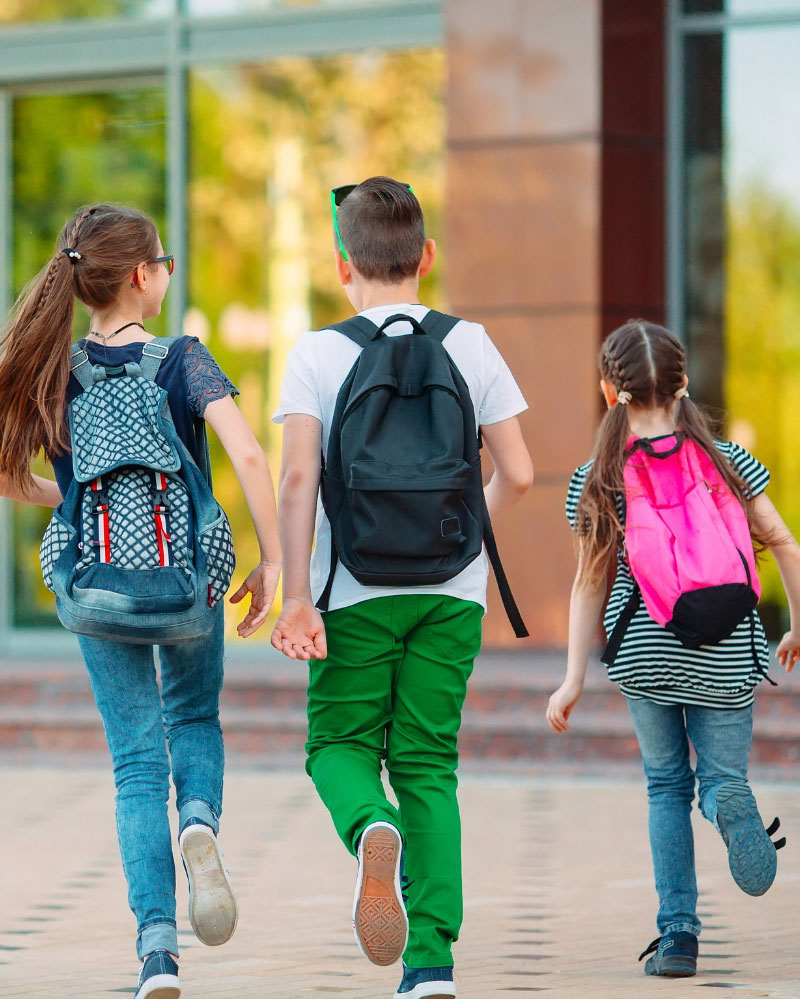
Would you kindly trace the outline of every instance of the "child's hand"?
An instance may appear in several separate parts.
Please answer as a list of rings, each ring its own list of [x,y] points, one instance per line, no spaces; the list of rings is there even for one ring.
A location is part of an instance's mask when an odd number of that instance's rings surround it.
[[[784,636],[777,648],[777,657],[782,666],[786,668],[787,672],[791,672],[796,661],[800,660],[800,636],[792,631],[788,631]]]
[[[240,637],[244,638],[256,632],[266,619],[274,599],[281,570],[281,565],[262,561],[251,572],[237,591],[229,600],[234,604],[239,603],[249,592],[252,596],[249,609],[244,619],[236,628]]]
[[[303,660],[316,659],[325,659],[327,655],[325,631],[322,618],[316,607],[307,599],[292,597],[286,599],[271,638],[272,646],[290,658]]]
[[[546,714],[547,722],[555,732],[565,732],[568,728],[567,721],[582,692],[582,684],[572,681],[565,681],[550,698]]]

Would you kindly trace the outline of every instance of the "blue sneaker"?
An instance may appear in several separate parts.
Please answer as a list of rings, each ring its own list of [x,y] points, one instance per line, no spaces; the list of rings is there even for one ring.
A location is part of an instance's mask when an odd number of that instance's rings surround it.
[[[639,961],[655,952],[645,965],[645,974],[651,976],[660,976],[678,978],[694,976],[696,972],[698,949],[698,940],[696,936],[687,932],[672,932],[654,940],[639,957]]]
[[[777,868],[776,846],[772,841],[760,817],[754,796],[748,788],[732,785],[722,785],[718,790],[716,800],[718,825],[728,850],[729,867],[736,884],[745,892],[753,896],[759,896],[765,893],[773,883]],[[774,823],[770,830],[778,829]]]
[[[135,995],[135,1000],[143,998],[179,998],[181,994],[178,976],[178,965],[169,953],[163,950],[157,950],[146,957],[140,971],[137,989]]]
[[[419,998],[456,998],[456,992],[452,966],[446,967],[427,968],[415,969],[403,965],[403,979],[395,995],[395,1000],[402,998],[409,1000],[419,1000]]]
[[[189,883],[189,914],[191,925],[197,938],[206,945],[215,946],[223,944],[229,940],[235,931],[238,919],[238,906],[213,829],[201,820],[192,818],[185,823],[179,837],[179,847]]]

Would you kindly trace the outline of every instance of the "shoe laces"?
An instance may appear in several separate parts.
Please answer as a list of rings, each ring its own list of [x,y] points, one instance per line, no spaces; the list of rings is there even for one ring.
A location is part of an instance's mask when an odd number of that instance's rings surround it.
[[[657,951],[662,939],[660,936],[655,938],[639,956],[638,961],[640,962],[647,956]]]
[[[780,828],[780,819],[776,816],[766,830],[767,835],[771,838]],[[783,836],[773,842],[776,850],[779,850],[785,846],[787,841],[785,836]]]

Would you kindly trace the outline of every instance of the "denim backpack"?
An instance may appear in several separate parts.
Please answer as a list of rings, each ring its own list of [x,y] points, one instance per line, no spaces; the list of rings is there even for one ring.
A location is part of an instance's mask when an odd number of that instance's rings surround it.
[[[132,643],[171,644],[200,639],[210,634],[216,617],[214,607],[227,591],[235,564],[230,526],[206,479],[175,431],[165,390],[155,383],[156,373],[177,338],[163,338],[144,344],[141,363],[112,367],[93,365],[79,345],[72,349],[71,370],[83,389],[68,407],[74,481],[47,527],[39,553],[45,585],[55,593],[58,618],[68,630],[91,637]],[[207,447],[203,429],[202,454]]]
[[[750,614],[752,638],[754,623],[752,614],[761,594],[747,514],[725,482],[711,457],[681,431],[661,438],[649,439],[631,437],[627,444],[624,472],[625,496],[625,552],[636,586],[609,640],[603,662],[613,662],[625,632],[642,601],[651,619],[671,632],[687,649],[716,644],[731,635],[741,622]]]
[[[330,577],[316,606],[327,611],[337,563],[341,562],[360,584],[381,586],[410,586],[442,583],[453,578],[479,556],[485,543],[507,615],[518,638],[528,635],[503,572],[486,505],[481,474],[480,445],[469,388],[442,342],[459,319],[430,310],[420,322],[402,313],[388,318],[380,328],[361,315],[331,327],[363,348],[338,393],[321,480],[322,501],[332,529]],[[384,329],[401,320],[410,324],[414,332],[405,336],[387,336]]]

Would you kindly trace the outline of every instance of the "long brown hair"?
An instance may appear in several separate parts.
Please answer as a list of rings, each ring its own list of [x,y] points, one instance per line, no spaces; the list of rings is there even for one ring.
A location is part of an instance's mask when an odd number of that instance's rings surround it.
[[[0,345],[0,472],[16,488],[27,493],[33,484],[28,466],[42,448],[49,457],[63,451],[69,441],[65,420],[65,397],[68,384],[74,297],[90,308],[102,308],[113,304],[125,280],[129,280],[137,265],[158,256],[158,231],[152,219],[131,208],[101,204],[80,209],[60,231],[54,256],[20,295],[12,311]],[[62,251],[69,248],[75,253],[71,256]]]
[[[577,506],[577,528],[580,559],[580,584],[602,585],[624,539],[624,530],[617,511],[617,497],[624,494],[624,470],[627,443],[631,432],[628,421],[627,406],[616,404],[603,417],[595,441],[592,464]],[[675,401],[677,393],[683,388],[686,371],[686,354],[680,341],[664,327],[642,320],[630,320],[609,335],[602,345],[598,361],[601,376],[619,392],[630,393],[630,404],[652,409],[664,407]],[[686,395],[677,402],[676,427],[710,456],[723,480],[746,511],[752,532],[751,505],[745,484],[716,447],[710,425],[700,408]]]

